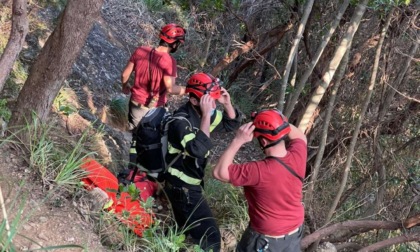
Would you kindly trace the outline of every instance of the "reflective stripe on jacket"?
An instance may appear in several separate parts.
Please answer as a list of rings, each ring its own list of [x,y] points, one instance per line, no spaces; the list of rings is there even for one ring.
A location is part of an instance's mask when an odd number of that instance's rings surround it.
[[[180,107],[174,114],[181,112],[185,113],[189,116],[185,116],[191,124],[192,128],[184,121],[180,120],[172,123],[169,128],[168,135],[168,152],[166,156],[167,164],[180,153],[183,155],[168,169],[168,173],[165,178],[171,183],[175,185],[202,185],[202,180],[204,176],[204,171],[210,151],[213,146],[210,139],[205,133],[200,130],[201,118],[193,108],[191,103],[190,102]],[[210,132],[229,132],[235,130],[240,126],[241,118],[239,113],[235,108],[236,116],[234,119],[230,119],[226,113],[218,110],[211,116],[210,125]]]

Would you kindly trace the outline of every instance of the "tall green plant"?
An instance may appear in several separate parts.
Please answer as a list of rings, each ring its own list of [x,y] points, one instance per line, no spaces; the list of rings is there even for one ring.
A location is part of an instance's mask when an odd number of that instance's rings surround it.
[[[85,151],[84,146],[88,135],[88,131],[85,131],[75,145],[71,146],[69,141],[58,136],[54,136],[54,132],[60,130],[55,128],[50,124],[46,124],[42,123],[34,116],[32,124],[28,124],[24,130],[24,135],[26,135],[28,141],[21,141],[21,144],[29,151],[29,166],[39,174],[44,184],[48,184],[53,183],[60,186],[69,187],[75,187],[85,175],[84,171],[79,169],[84,159],[94,153]]]
[[[9,120],[11,116],[11,112],[6,105],[7,105],[7,101],[4,99],[0,99],[0,117],[4,119],[5,121],[9,121]]]
[[[212,209],[217,209],[216,218],[218,219],[221,226],[231,226],[236,227],[233,229],[243,230],[247,227],[249,219],[247,208],[247,203],[241,190],[241,189],[235,187],[230,184],[223,183],[217,180],[213,179],[209,179],[206,183],[206,194],[210,200],[209,201],[212,206]]]
[[[1,251],[8,251],[12,252],[17,251],[15,247],[12,242],[17,233],[18,227],[21,221],[22,214],[25,201],[25,199],[21,200],[17,210],[18,211],[14,211],[16,214],[11,222],[9,220],[7,216],[7,210],[3,198],[2,191],[0,190],[1,207],[3,218],[0,224],[0,247]],[[16,199],[12,202],[16,202]]]

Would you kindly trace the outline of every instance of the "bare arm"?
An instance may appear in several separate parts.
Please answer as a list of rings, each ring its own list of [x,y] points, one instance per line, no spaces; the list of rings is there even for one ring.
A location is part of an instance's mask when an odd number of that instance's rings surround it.
[[[293,125],[291,124],[290,123],[291,130],[289,134],[288,135],[289,139],[293,140],[294,139],[300,139],[304,141],[306,145],[307,141],[307,139],[305,134],[299,129]]]
[[[204,132],[209,138],[210,136],[210,129],[211,113],[213,106],[214,101],[213,100],[210,95],[206,94],[207,95],[202,96],[200,100],[200,108],[202,113],[200,126],[200,130]]]
[[[219,159],[216,165],[213,170],[213,177],[224,182],[229,182],[230,180],[228,168],[233,162],[234,157],[241,147],[245,143],[252,141],[253,136],[253,132],[255,128],[252,121],[241,126],[238,130],[235,137]]]
[[[130,76],[133,71],[134,67],[134,63],[130,62],[128,62],[126,66],[122,72],[121,76],[122,90],[123,92],[127,94],[129,92],[129,88],[128,81]]]
[[[163,79],[165,86],[168,92],[168,93],[178,95],[184,95],[185,93],[185,88],[184,86],[180,86],[174,83],[176,78],[172,76],[164,76]]]
[[[223,104],[224,110],[230,119],[232,119],[236,118],[236,115],[235,110],[232,105],[231,102],[230,96],[226,89],[222,87],[221,90],[221,96],[218,100],[219,102]]]

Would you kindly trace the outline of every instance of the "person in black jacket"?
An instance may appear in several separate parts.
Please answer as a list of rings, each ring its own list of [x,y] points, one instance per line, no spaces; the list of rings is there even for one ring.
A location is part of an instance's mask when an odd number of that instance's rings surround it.
[[[173,113],[176,115],[185,116],[190,123],[192,127],[184,120],[178,120],[170,124],[168,131],[168,152],[166,156],[167,163],[173,162],[165,175],[165,191],[172,205],[175,219],[178,225],[186,230],[200,247],[207,251],[211,249],[215,252],[220,250],[221,237],[219,229],[206,200],[202,195],[203,181],[208,156],[213,146],[210,137],[210,132],[230,132],[240,127],[241,117],[239,111],[232,106],[229,94],[226,89],[220,87],[219,79],[205,73],[198,73],[191,76],[187,83],[186,92],[190,94],[189,101]],[[216,100],[223,105],[224,111],[216,110]]]

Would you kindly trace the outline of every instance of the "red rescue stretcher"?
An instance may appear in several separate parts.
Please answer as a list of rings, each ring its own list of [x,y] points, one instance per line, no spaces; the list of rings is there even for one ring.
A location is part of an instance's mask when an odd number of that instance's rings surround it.
[[[118,193],[119,187],[118,179],[106,168],[93,159],[89,159],[80,167],[88,173],[86,177],[82,179],[87,190],[91,190],[96,187],[102,189],[108,196],[112,203],[106,210],[114,212],[118,219],[132,230],[139,236],[142,236],[143,232],[153,223],[154,216],[152,212],[147,212],[140,204],[140,200],[132,200],[132,197],[126,192]],[[144,202],[157,191],[157,183],[150,181],[144,179],[144,175],[135,175],[134,182],[135,184],[140,191],[140,197]],[[128,176],[131,178],[131,174]]]

